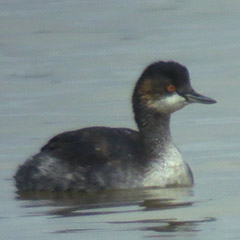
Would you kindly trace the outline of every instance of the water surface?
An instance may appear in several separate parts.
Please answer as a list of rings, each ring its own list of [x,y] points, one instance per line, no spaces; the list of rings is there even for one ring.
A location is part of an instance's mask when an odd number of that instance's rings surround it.
[[[239,189],[240,175],[240,141],[239,80],[240,46],[239,37],[240,5],[238,0],[221,1],[154,1],[115,1],[105,0],[100,2],[95,0],[83,1],[61,1],[1,0],[0,5],[0,60],[1,64],[0,79],[1,84],[0,93],[0,185],[1,189],[0,204],[1,238],[6,239],[110,239],[226,239],[239,239],[240,231],[240,193]],[[101,125],[136,128],[132,116],[130,101],[134,83],[145,66],[151,62],[160,59],[178,61],[188,66],[194,88],[201,93],[216,99],[218,104],[210,106],[192,105],[176,113],[172,118],[172,132],[174,140],[194,172],[195,184],[194,188],[147,189],[103,191],[88,193],[62,194],[17,194],[12,177],[17,166],[34,153],[52,136],[62,131],[88,126]]]

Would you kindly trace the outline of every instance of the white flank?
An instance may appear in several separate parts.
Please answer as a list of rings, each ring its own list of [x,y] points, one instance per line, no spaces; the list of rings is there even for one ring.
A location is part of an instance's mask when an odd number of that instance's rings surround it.
[[[193,185],[192,184],[192,182],[187,166],[183,160],[181,154],[176,147],[172,144],[170,144],[166,149],[164,156],[152,163],[144,180],[143,185],[146,186],[156,186],[165,187],[170,185],[187,186]]]

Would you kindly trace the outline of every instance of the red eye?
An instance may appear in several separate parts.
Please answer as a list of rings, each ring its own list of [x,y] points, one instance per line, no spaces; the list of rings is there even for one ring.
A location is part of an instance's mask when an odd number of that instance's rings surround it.
[[[173,85],[168,85],[167,87],[167,91],[170,92],[175,92],[176,91],[176,87]]]

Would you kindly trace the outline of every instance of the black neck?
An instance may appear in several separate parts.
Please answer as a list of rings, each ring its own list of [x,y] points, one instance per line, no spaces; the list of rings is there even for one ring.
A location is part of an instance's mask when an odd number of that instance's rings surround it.
[[[171,141],[170,124],[170,115],[164,114],[159,113],[154,111],[149,111],[149,108],[147,111],[139,112],[138,113],[135,117],[139,130],[140,137],[142,142],[143,142],[146,154],[147,154],[153,158],[155,158],[161,154],[159,153],[164,153],[164,150],[167,144]]]

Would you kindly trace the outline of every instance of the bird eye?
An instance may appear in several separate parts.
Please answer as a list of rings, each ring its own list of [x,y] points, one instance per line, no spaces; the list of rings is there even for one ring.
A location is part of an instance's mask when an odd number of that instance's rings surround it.
[[[170,92],[175,92],[176,91],[176,87],[173,85],[168,85],[167,87],[167,91]]]

